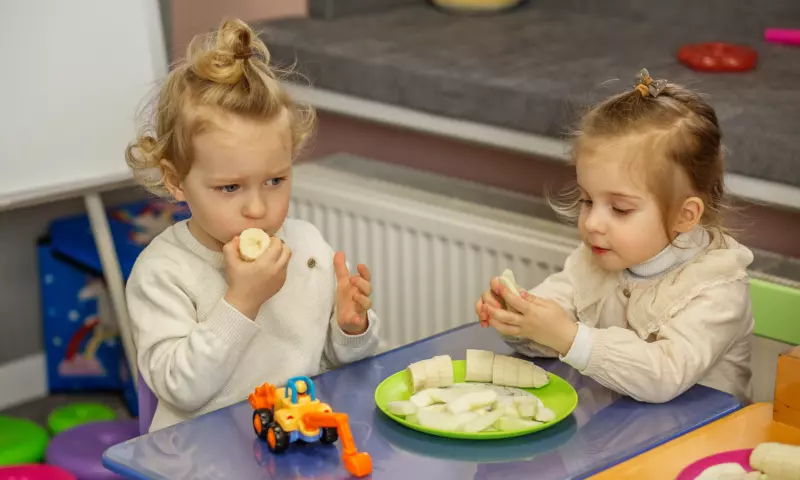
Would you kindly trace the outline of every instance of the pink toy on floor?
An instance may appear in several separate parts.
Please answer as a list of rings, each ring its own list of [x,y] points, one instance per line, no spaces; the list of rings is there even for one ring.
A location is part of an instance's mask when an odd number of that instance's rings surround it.
[[[800,46],[800,29],[785,29],[771,28],[765,30],[764,35],[765,40],[772,43],[777,43],[789,45],[796,45]]]
[[[20,465],[8,467],[0,467],[0,480],[78,480],[75,476],[68,472],[60,468],[48,465],[29,464],[31,465]]]

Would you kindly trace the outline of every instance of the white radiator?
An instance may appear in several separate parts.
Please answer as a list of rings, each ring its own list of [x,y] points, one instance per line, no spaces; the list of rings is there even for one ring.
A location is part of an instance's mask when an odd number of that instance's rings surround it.
[[[567,256],[578,243],[568,233],[572,229],[555,223],[459,200],[314,164],[296,166],[290,215],[316,225],[334,249],[344,251],[352,268],[358,263],[365,263],[372,271],[374,288],[373,301],[375,310],[381,316],[386,348],[394,348],[463,324],[477,321],[473,305],[492,277],[511,267],[522,287],[530,288],[540,282],[548,275],[561,269]]]

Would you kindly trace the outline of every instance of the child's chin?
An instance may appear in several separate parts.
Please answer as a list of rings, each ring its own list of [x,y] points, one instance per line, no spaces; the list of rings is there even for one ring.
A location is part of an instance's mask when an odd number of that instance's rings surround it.
[[[626,265],[617,258],[610,258],[611,256],[610,252],[602,255],[597,255],[593,256],[593,260],[597,266],[606,271],[612,273],[617,273],[622,271],[629,267]]]

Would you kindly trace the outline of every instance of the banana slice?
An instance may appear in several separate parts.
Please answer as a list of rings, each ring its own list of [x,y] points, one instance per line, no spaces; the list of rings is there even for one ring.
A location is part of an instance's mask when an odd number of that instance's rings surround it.
[[[485,406],[490,405],[498,398],[496,391],[486,389],[486,390],[471,392],[461,396],[447,405],[447,410],[454,414],[462,413]]]
[[[502,273],[500,280],[511,292],[518,296],[520,295],[518,286],[516,282],[515,277],[512,271],[506,268]]]
[[[452,361],[450,355],[440,355],[435,357],[415,362],[406,367],[409,386],[409,390],[412,394],[428,388],[448,387],[454,385],[454,375]]]
[[[515,277],[512,271],[506,268],[502,273],[499,279],[502,284],[512,292],[515,296],[520,296],[520,289],[516,282]],[[515,308],[506,305],[506,309],[511,312],[519,313]]]
[[[410,401],[393,401],[388,403],[388,408],[390,412],[396,415],[401,416],[406,416],[416,414],[418,409],[417,405]]]
[[[440,383],[439,387],[448,387],[454,385],[454,376],[452,360],[449,355],[442,355],[431,358],[436,364]]]
[[[409,382],[410,391],[412,394],[420,391],[426,387],[427,380],[426,369],[422,361],[410,364],[407,369]]]
[[[695,480],[716,480],[732,476],[732,478],[747,478],[745,476],[747,472],[740,464],[729,462],[730,463],[717,464],[703,470],[699,476],[695,477]]]
[[[538,408],[534,416],[536,421],[546,423],[555,420],[556,416],[554,412],[550,409],[546,407],[541,407],[543,408]]]
[[[492,383],[496,385],[507,385],[505,378],[505,367],[506,361],[509,357],[502,355],[495,355],[493,362],[492,379]]]
[[[523,419],[518,417],[502,416],[492,425],[502,431],[513,431],[531,428],[541,424],[541,422]]]
[[[765,442],[757,445],[750,456],[750,466],[766,474],[771,478],[798,478],[800,470],[800,446],[781,443],[769,442]]]
[[[501,416],[501,411],[490,411],[477,417],[472,421],[462,425],[462,431],[472,433],[486,430],[496,422]]]
[[[476,349],[466,349],[466,369],[465,382],[492,382],[493,365],[495,356],[494,352]]]
[[[268,234],[261,229],[253,228],[245,229],[240,235],[239,252],[241,258],[246,261],[254,261],[266,251],[270,243],[270,238]]]
[[[531,419],[535,417],[537,412],[537,404],[534,400],[533,402],[519,403],[516,406],[518,412],[520,417],[524,418]]]
[[[409,399],[409,401],[421,409],[422,408],[432,406],[435,402],[431,394],[435,389],[426,389],[412,395]]]
[[[495,355],[492,374],[492,383],[496,385],[508,386],[522,388],[539,388],[549,383],[549,373],[531,362],[519,358],[502,355]]]
[[[435,359],[431,358],[421,361],[425,369],[426,380],[425,385],[426,388],[437,388],[441,386],[441,378],[439,372],[439,364]]]

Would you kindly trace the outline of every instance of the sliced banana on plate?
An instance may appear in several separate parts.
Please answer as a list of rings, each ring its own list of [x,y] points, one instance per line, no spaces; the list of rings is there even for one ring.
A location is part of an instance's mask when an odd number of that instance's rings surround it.
[[[494,352],[475,349],[466,349],[466,372],[465,381],[470,382],[492,382],[493,374]]]
[[[466,356],[466,372],[465,381],[470,382],[490,382],[496,385],[508,386],[522,388],[539,388],[549,383],[549,374],[542,368],[529,361],[514,357],[496,354],[490,351],[472,349],[468,349]]]
[[[424,389],[432,388],[447,387],[452,386],[454,382],[454,375],[452,361],[450,355],[440,355],[432,358],[415,362],[409,365],[407,369],[409,380],[409,389],[411,393],[419,392]]]
[[[441,355],[411,363],[406,370],[410,398],[389,402],[388,409],[390,414],[405,418],[407,422],[429,428],[445,431],[473,433],[483,432],[528,430],[557,420],[557,414],[551,409],[546,407],[542,400],[531,392],[522,389],[543,387],[551,381],[548,372],[527,360],[478,349],[466,349],[465,381],[455,383],[453,361],[449,355]]]

